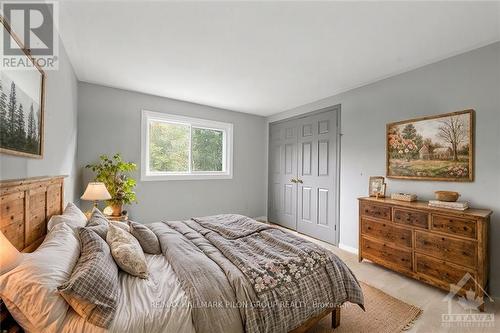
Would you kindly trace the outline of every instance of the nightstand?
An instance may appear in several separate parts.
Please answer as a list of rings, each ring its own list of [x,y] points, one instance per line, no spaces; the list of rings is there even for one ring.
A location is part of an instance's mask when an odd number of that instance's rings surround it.
[[[128,214],[123,214],[125,215],[117,216],[105,215],[106,218],[111,221],[125,222],[125,224],[128,220]]]
[[[0,298],[0,332],[3,333],[17,333],[24,332],[24,331],[11,316],[2,300]]]

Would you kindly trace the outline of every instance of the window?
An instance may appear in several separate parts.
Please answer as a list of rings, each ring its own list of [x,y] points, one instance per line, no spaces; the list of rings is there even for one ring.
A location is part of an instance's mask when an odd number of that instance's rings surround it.
[[[232,178],[232,124],[148,111],[142,110],[142,159],[141,180],[208,179],[225,179]]]

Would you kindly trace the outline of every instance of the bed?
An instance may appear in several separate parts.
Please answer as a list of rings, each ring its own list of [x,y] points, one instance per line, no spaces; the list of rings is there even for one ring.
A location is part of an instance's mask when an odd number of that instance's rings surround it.
[[[141,280],[122,271],[118,273],[120,295],[114,319],[106,329],[91,324],[81,317],[45,286],[46,299],[53,297],[64,314],[44,324],[44,331],[79,332],[251,332],[303,332],[331,313],[333,329],[340,324],[340,307],[348,301],[363,307],[363,294],[355,277],[349,269],[338,257],[315,244],[277,228],[237,214],[224,214],[179,221],[164,221],[146,225],[157,237],[161,246],[161,254],[145,256],[150,276]],[[0,229],[18,250],[31,253],[26,255],[25,262],[41,263],[45,260],[56,268],[66,260],[68,268],[75,265],[78,255],[59,251],[70,241],[77,248],[78,238],[71,236],[71,228],[58,228],[47,235],[47,221],[53,216],[63,213],[63,176],[1,182],[0,189],[2,212]],[[15,319],[21,322],[30,318],[12,303],[5,302]],[[2,276],[0,280],[0,295],[4,298],[8,284]],[[56,260],[47,258],[44,252],[58,251],[60,257]],[[67,279],[71,273],[69,269],[50,281]],[[23,327],[29,331],[36,328]],[[55,281],[51,288],[57,288]]]

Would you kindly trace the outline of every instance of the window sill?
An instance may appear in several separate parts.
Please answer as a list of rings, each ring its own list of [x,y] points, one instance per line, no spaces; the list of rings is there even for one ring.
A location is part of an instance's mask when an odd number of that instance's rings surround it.
[[[169,174],[171,175],[163,174],[149,175],[145,174],[141,175],[141,181],[160,181],[183,180],[204,180],[227,179],[233,179],[232,174],[226,173],[222,173],[220,174]]]

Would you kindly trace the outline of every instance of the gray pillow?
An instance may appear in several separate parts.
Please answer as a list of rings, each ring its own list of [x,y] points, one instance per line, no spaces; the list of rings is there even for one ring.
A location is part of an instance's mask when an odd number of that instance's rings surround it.
[[[109,223],[112,223],[125,231],[129,232],[129,227],[126,223],[120,222],[113,222],[108,220],[102,212],[99,209],[95,208],[92,210],[92,214],[87,223],[87,227],[97,233],[105,241],[107,236],[109,225]]]
[[[145,253],[154,254],[161,254],[161,250],[160,243],[157,236],[146,226],[137,222],[129,221],[130,232],[138,241],[142,248]]]
[[[97,208],[93,208],[91,216],[88,221],[87,224],[87,226],[107,225],[108,224],[108,220],[102,212]]]
[[[60,294],[77,313],[90,323],[100,327],[107,328],[115,317],[119,295],[118,268],[112,257],[109,247],[105,241],[89,228],[81,228],[79,232],[81,247],[81,255],[68,281],[62,285],[58,287]]]

